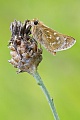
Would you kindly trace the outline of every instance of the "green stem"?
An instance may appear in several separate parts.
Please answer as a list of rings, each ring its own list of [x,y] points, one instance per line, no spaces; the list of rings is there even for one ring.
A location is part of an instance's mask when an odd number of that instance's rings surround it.
[[[37,71],[32,74],[38,84],[38,86],[39,84],[44,94],[45,95],[48,102],[52,111],[53,115],[55,120],[59,120],[58,113],[57,115],[56,109],[54,104],[53,99],[51,99],[50,95],[45,86],[42,80]]]

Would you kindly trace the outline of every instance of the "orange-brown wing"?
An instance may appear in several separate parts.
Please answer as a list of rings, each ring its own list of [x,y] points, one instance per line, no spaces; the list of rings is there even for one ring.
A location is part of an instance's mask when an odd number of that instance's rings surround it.
[[[49,50],[51,51],[49,52],[55,52],[65,50],[70,48],[75,44],[76,40],[72,37],[65,35],[59,33],[49,28],[45,27],[43,28],[42,29],[43,36],[42,36],[44,43],[44,47],[45,47]]]

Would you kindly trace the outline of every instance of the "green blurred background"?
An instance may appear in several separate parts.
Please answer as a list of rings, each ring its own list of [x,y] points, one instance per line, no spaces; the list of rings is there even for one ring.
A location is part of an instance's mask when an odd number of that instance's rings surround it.
[[[29,19],[37,18],[44,22],[46,25],[56,30],[61,33],[73,36],[77,41],[75,45],[70,49],[65,51],[59,52],[58,52],[56,56],[52,55],[43,48],[43,60],[39,66],[38,71],[42,78],[45,84],[54,100],[56,107],[58,113],[61,120],[80,120],[80,0],[13,0],[15,1],[9,0],[0,0],[0,56],[0,109],[0,120],[53,120],[53,117],[51,111],[47,102],[41,90],[37,84],[36,83],[33,77],[27,73],[17,74],[16,73],[17,69],[13,68],[14,67],[7,62],[11,58],[10,53],[10,52],[7,46],[9,39],[10,41],[11,34],[9,29],[10,25],[10,23],[14,21],[14,19],[24,22],[24,20]]]

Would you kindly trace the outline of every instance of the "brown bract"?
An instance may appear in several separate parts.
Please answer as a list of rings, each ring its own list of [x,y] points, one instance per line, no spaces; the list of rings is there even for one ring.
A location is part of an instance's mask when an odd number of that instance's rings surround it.
[[[39,64],[42,60],[42,50],[38,45],[37,43],[31,34],[31,25],[29,24],[29,20],[26,20],[23,25],[20,21],[16,21],[15,19],[15,21],[11,23],[10,29],[12,34],[11,37],[11,38],[9,42],[9,49],[11,50],[10,53],[12,58],[8,61],[16,68],[18,68],[18,73],[23,72],[27,72],[31,74],[35,71],[36,71]]]

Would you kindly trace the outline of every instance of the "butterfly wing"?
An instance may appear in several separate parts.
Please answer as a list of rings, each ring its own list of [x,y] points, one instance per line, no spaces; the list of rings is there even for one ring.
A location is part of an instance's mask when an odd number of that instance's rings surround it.
[[[42,37],[44,41],[44,45],[49,51],[53,53],[54,52],[65,50],[70,48],[74,45],[76,41],[73,37],[61,34],[57,32],[56,31],[46,27],[43,27],[42,30],[43,35],[42,33],[43,36]]]
[[[37,41],[42,45],[50,52],[54,54],[58,51],[60,51],[65,50],[70,48],[75,44],[76,40],[72,37],[58,33],[57,31],[53,30],[50,28],[44,25],[42,22],[33,20],[32,23],[32,34],[35,40]],[[37,24],[34,23],[37,22]],[[34,24],[36,25],[33,25]]]

